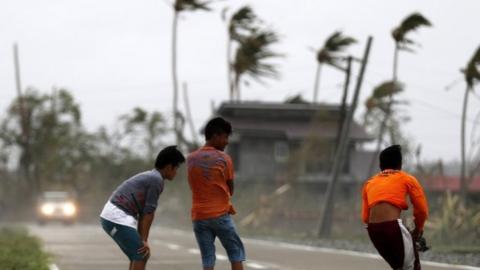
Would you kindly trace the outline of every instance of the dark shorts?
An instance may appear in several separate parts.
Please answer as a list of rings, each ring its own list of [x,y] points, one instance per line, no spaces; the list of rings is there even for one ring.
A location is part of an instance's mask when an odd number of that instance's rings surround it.
[[[143,246],[143,242],[137,230],[131,227],[114,223],[105,219],[100,218],[101,223],[104,230],[117,244],[130,261],[139,261],[146,260],[142,254],[138,254],[138,249]]]
[[[214,267],[216,259],[214,243],[217,236],[226,251],[230,262],[238,262],[245,261],[245,250],[242,242],[236,231],[231,215],[227,214],[219,217],[205,220],[193,221],[193,227],[195,235],[201,254],[203,267]]]
[[[420,263],[418,257],[418,253],[416,249],[410,233],[406,227],[402,223],[400,219],[396,220],[378,223],[369,223],[367,226],[369,236],[373,244],[379,253],[392,268],[393,269],[416,270],[420,270]]]

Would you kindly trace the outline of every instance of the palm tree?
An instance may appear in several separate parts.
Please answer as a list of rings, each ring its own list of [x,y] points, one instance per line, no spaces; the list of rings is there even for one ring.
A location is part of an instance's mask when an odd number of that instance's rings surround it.
[[[228,82],[230,102],[233,100],[234,92],[234,81],[232,77],[232,68],[231,57],[232,43],[236,42],[240,44],[242,40],[252,32],[256,30],[256,25],[259,21],[257,17],[253,11],[250,6],[244,6],[235,12],[230,18],[228,22],[228,29],[227,52],[227,68]],[[223,13],[223,17],[225,20],[225,14],[227,10],[225,9]]]
[[[160,139],[166,132],[167,130],[164,117],[160,112],[154,111],[150,113],[139,107],[135,107],[131,113],[132,114],[123,115],[120,119],[124,122],[125,128],[125,133],[133,136],[132,140],[139,140],[136,136],[140,136],[142,139],[142,143],[146,149],[146,153],[148,157],[154,157],[160,147],[163,143]]]
[[[357,42],[353,37],[343,36],[341,32],[337,31],[332,34],[325,42],[323,47],[318,51],[316,56],[318,64],[317,67],[315,78],[314,88],[313,103],[316,103],[317,99],[319,83],[321,68],[323,64],[327,64],[332,66],[341,70],[345,70],[345,68],[342,68],[339,62],[343,58],[338,54],[345,50],[348,46]]]
[[[465,70],[461,71],[463,72],[467,87],[465,91],[464,96],[462,111],[461,130],[461,167],[460,182],[461,184],[460,195],[462,203],[465,205],[467,201],[467,195],[468,185],[466,175],[465,144],[466,128],[467,110],[469,93],[474,90],[474,85],[480,81],[480,71],[478,67],[480,64],[480,46],[469,61]]]
[[[189,0],[175,0],[173,7],[174,11],[172,26],[172,70],[173,92],[173,129],[175,133],[176,143],[178,144],[180,140],[180,137],[177,118],[178,119],[178,87],[177,64],[177,42],[178,20],[179,16],[182,12],[189,11],[197,11],[201,10],[206,11],[210,11],[208,5],[211,1]]]
[[[392,82],[397,82],[398,78],[398,58],[400,50],[411,52],[415,51],[409,46],[416,44],[416,42],[406,37],[409,33],[417,29],[422,26],[432,26],[429,20],[419,13],[413,13],[404,19],[399,26],[395,27],[392,31],[392,36],[394,40],[395,44],[393,66],[393,75]],[[386,130],[387,123],[389,120],[391,113],[391,107],[394,102],[392,94],[388,98],[388,102],[386,106],[386,111],[379,130],[377,141],[377,146],[371,161],[370,166],[367,177],[369,177],[373,172],[375,162],[378,155],[383,142],[383,137]],[[395,140],[390,142],[394,144]]]
[[[380,123],[380,127],[378,127],[378,132],[383,134],[386,129],[395,129],[395,119],[392,118],[393,110],[392,106],[397,103],[394,100],[394,96],[403,91],[403,85],[395,81],[386,81],[375,87],[371,96],[367,100],[365,104],[366,108],[366,114],[365,112],[364,122],[366,126],[375,126],[376,123]],[[378,154],[376,153],[372,158],[367,177],[368,177],[373,173]],[[376,150],[378,151],[382,147],[382,137],[377,140]],[[391,134],[393,134],[392,130]]]
[[[269,48],[271,45],[279,41],[279,39],[276,33],[270,30],[258,30],[241,40],[240,46],[237,48],[234,60],[232,64],[234,84],[234,91],[237,96],[237,100],[240,100],[240,83],[244,75],[247,75],[257,81],[262,82],[263,77],[278,77],[278,71],[275,65],[265,62],[266,61],[272,58],[279,57],[281,54],[276,53]]]
[[[397,81],[398,59],[398,54],[400,50],[408,51],[413,52],[409,45],[416,44],[413,40],[406,38],[406,35],[411,32],[422,26],[432,26],[428,19],[419,13],[413,13],[404,19],[399,26],[395,27],[392,31],[392,36],[395,42],[394,58],[393,67],[393,81]]]

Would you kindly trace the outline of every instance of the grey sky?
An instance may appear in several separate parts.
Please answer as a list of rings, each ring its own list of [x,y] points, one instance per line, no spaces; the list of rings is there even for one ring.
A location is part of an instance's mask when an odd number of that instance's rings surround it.
[[[225,0],[214,5],[215,11],[211,13],[185,13],[179,25],[179,78],[188,82],[194,119],[198,126],[209,117],[211,99],[217,104],[228,97],[226,77],[225,51],[226,31],[220,16],[221,9],[227,5],[234,9],[249,2],[261,18],[281,34],[282,42],[276,48],[287,56],[278,61],[282,75],[278,81],[267,81],[266,85],[253,84],[243,88],[242,96],[244,100],[278,101],[301,92],[305,98],[311,99],[316,62],[313,54],[307,47],[320,47],[328,35],[337,29],[355,37],[361,42],[352,48],[352,53],[361,56],[368,34],[375,38],[361,98],[362,104],[374,85],[391,78],[393,47],[390,30],[409,14],[417,10],[430,19],[435,27],[422,29],[410,36],[423,45],[414,54],[404,53],[400,55],[399,79],[406,83],[406,91],[403,97],[411,102],[408,112],[412,119],[403,129],[423,146],[424,156],[430,159],[438,158],[451,159],[459,157],[459,132],[462,97],[465,86],[462,80],[449,91],[445,91],[445,86],[461,76],[459,71],[480,44],[480,0],[452,1],[439,0],[375,1],[342,0],[330,2],[314,0],[278,0],[232,1]],[[171,86],[170,49],[172,12],[164,0],[127,1],[123,0],[81,1],[50,0],[46,1],[20,0],[2,0],[0,11],[0,110],[3,117],[7,105],[15,96],[12,54],[12,45],[16,40],[20,45],[23,86],[33,86],[43,91],[50,91],[53,86],[64,87],[72,91],[82,106],[84,124],[92,130],[103,124],[111,125],[118,115],[128,112],[136,106],[168,113],[171,109]],[[324,67],[320,85],[319,100],[325,102],[338,102],[340,98],[340,84],[344,78],[336,71]],[[479,98],[471,98],[469,131],[480,104]]]

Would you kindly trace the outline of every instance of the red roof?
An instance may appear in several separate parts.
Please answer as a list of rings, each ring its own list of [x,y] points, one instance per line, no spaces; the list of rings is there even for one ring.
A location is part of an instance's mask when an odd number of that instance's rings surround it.
[[[423,186],[425,190],[434,191],[459,191],[460,187],[460,176],[434,176],[432,177],[424,178],[420,178]],[[480,192],[480,177],[475,177],[472,181],[469,186],[469,191],[474,192]]]

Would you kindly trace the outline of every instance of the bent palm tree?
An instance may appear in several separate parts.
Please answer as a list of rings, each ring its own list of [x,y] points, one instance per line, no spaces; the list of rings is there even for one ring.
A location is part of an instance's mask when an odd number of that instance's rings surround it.
[[[413,52],[413,49],[409,46],[416,44],[416,42],[406,37],[409,33],[417,29],[422,26],[432,26],[429,20],[425,18],[422,14],[418,13],[413,13],[404,19],[399,26],[395,27],[392,31],[392,36],[394,40],[395,44],[393,66],[393,76],[392,81],[397,83],[398,77],[398,55],[401,50],[406,51]],[[379,130],[378,134],[377,143],[377,147],[370,163],[370,168],[367,177],[369,177],[373,172],[375,162],[378,155],[383,142],[383,137],[386,130],[386,126],[391,114],[391,107],[394,102],[392,95],[388,97],[389,100],[386,107],[386,111]],[[395,140],[390,143],[394,144]]]
[[[315,77],[314,90],[313,102],[316,103],[317,99],[319,83],[321,68],[323,64],[327,64],[332,66],[341,70],[346,70],[341,67],[339,61],[343,58],[338,54],[345,50],[348,46],[357,42],[353,37],[343,36],[341,32],[337,31],[327,38],[323,47],[318,51],[316,56],[318,64],[316,73]]]
[[[395,49],[393,57],[393,80],[395,81],[397,80],[398,60],[398,54],[400,50],[413,52],[409,45],[415,44],[415,41],[407,38],[406,35],[411,32],[422,26],[432,26],[429,20],[419,13],[413,13],[404,19],[400,25],[396,27],[392,30],[392,36],[395,42]]]
[[[395,81],[386,81],[375,87],[371,96],[367,100],[365,104],[366,110],[364,121],[366,126],[375,126],[375,123],[380,123],[380,127],[378,127],[378,133],[384,133],[386,129],[390,129],[395,125],[389,122],[394,122],[392,117],[393,111],[393,106],[396,102],[394,96],[403,91],[403,85]],[[377,158],[378,153],[376,153],[372,158],[367,177],[368,177],[373,173]],[[378,138],[376,148],[378,152],[383,142],[383,136]]]
[[[143,109],[136,106],[130,114],[124,115],[119,118],[124,122],[125,130],[125,134],[130,134],[135,136],[140,134],[143,138],[143,144],[146,148],[148,157],[153,157],[163,143],[159,140],[162,136],[167,131],[166,124],[165,120],[163,116],[160,112],[154,111],[150,113]]]
[[[275,32],[268,30],[264,30],[262,31],[255,31],[250,35],[241,40],[241,44],[237,49],[232,67],[234,75],[234,91],[237,96],[237,100],[240,100],[240,83],[244,75],[247,75],[257,81],[262,82],[263,77],[269,77],[274,78],[278,76],[278,71],[275,65],[265,62],[266,61],[273,58],[281,56],[270,49],[271,44],[278,42],[279,38]]]
[[[393,80],[395,81],[397,80],[398,58],[398,54],[400,50],[408,51],[413,52],[409,45],[417,44],[411,39],[406,38],[406,35],[411,32],[422,26],[432,26],[429,20],[419,13],[413,13],[404,19],[401,24],[392,30],[392,36],[395,42],[394,58],[393,69]]]
[[[232,77],[232,68],[231,57],[232,43],[235,42],[240,43],[247,36],[256,30],[256,25],[259,20],[252,10],[249,6],[242,7],[231,16],[228,22],[228,29],[227,52],[227,73],[228,77],[229,97],[231,102],[233,100],[234,92],[234,81]],[[226,11],[224,9],[224,14]]]
[[[176,139],[176,143],[179,144],[180,138],[178,123],[179,116],[178,107],[178,87],[177,64],[177,42],[178,20],[180,13],[187,11],[197,11],[201,10],[206,11],[210,11],[208,5],[211,1],[187,0],[175,0],[173,7],[174,11],[172,26],[172,70],[173,92],[173,130],[175,134]]]
[[[460,180],[461,186],[460,193],[460,197],[463,204],[467,203],[467,195],[468,185],[466,175],[465,145],[466,127],[467,112],[468,100],[469,95],[474,89],[474,85],[480,81],[480,71],[478,67],[480,64],[480,46],[469,61],[466,68],[463,72],[467,87],[465,91],[464,96],[462,111],[461,130],[461,169]]]

